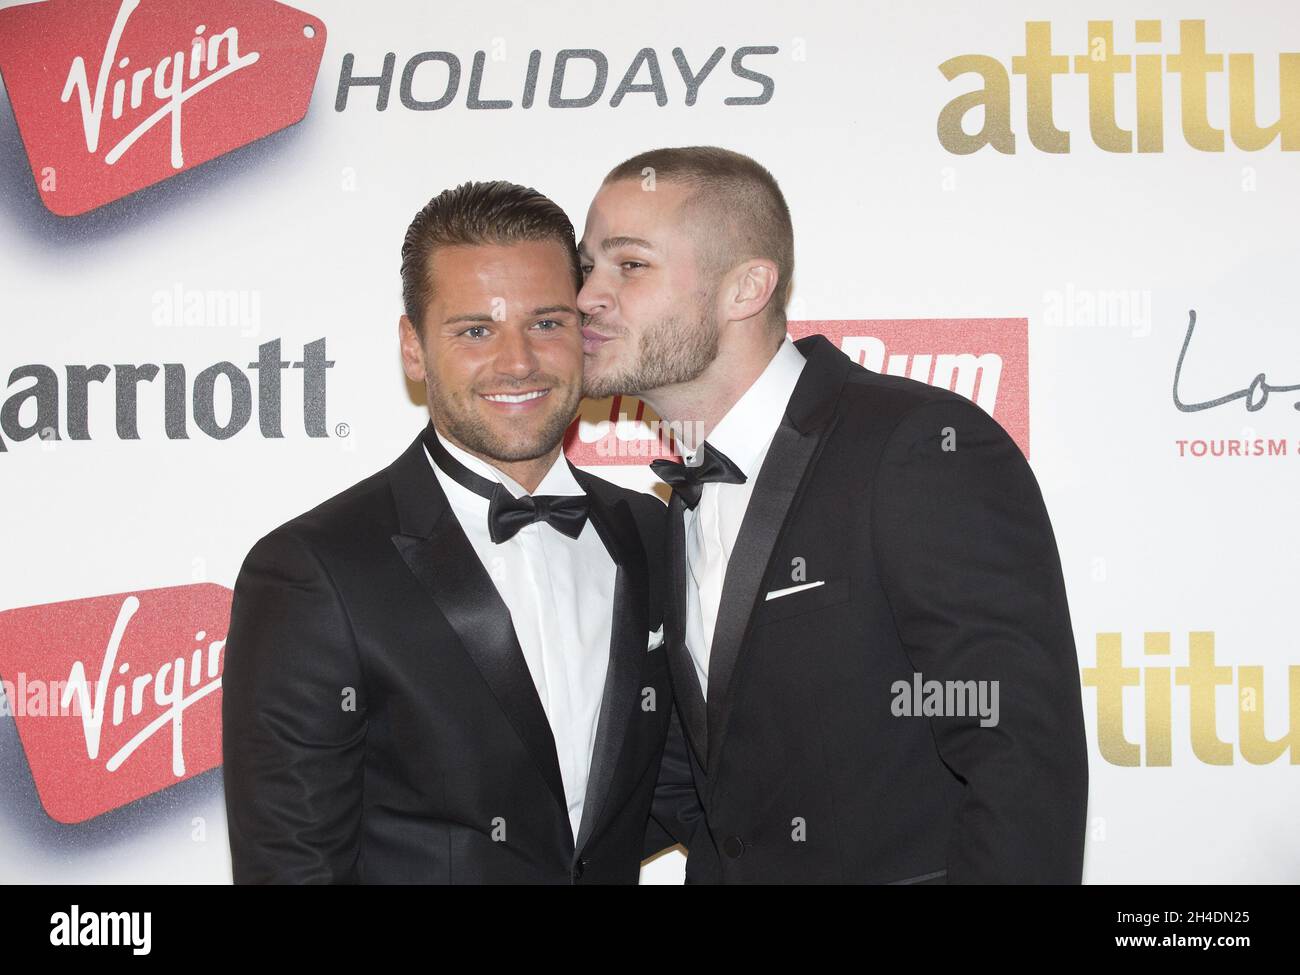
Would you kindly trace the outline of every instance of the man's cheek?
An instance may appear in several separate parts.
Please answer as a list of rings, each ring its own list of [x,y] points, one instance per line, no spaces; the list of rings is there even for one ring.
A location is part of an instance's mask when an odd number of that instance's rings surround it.
[[[577,342],[556,343],[553,347],[548,348],[545,355],[539,357],[540,371],[555,377],[560,383],[570,384],[581,379],[583,355],[580,336]]]

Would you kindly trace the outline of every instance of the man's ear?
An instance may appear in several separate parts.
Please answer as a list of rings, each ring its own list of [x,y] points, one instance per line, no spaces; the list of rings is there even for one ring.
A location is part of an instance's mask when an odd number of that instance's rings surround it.
[[[426,378],[426,370],[423,343],[414,325],[406,314],[402,314],[399,319],[399,339],[403,368],[408,379],[416,383],[423,383]]]
[[[729,276],[728,287],[724,288],[725,305],[722,311],[728,321],[743,321],[762,314],[772,300],[778,279],[778,269],[773,261],[763,258],[754,258],[736,267]]]

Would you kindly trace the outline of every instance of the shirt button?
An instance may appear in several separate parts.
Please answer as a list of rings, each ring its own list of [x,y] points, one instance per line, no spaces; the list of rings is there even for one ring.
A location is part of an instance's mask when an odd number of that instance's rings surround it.
[[[723,851],[726,856],[732,859],[737,859],[742,856],[745,850],[745,845],[739,836],[730,836],[725,839],[723,845]]]

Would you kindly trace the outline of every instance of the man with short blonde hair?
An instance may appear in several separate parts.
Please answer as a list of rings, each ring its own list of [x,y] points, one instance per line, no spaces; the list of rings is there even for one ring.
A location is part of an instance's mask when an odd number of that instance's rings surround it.
[[[665,623],[675,695],[688,745],[669,739],[663,768],[697,785],[707,823],[688,845],[687,882],[1077,883],[1081,880],[1088,771],[1077,660],[1059,556],[1038,485],[1022,453],[1000,425],[971,401],[945,389],[864,369],[819,334],[791,342],[783,314],[794,264],[788,209],[772,175],[752,159],[719,147],[682,147],[643,152],[611,170],[590,205],[582,241],[585,386],[589,394],[641,395],[682,439],[683,464],[661,459],[651,465],[673,488],[668,531],[669,595]],[[900,690],[935,684],[972,688],[1001,705],[992,717],[958,707],[910,714],[897,707]]]

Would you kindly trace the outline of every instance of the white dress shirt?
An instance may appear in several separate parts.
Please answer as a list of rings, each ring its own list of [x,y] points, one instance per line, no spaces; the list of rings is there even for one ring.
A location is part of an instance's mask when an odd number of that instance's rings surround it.
[[[574,839],[578,837],[609,659],[616,567],[590,519],[577,539],[571,539],[545,522],[530,523],[501,544],[491,542],[488,525],[489,500],[460,485],[439,468],[424,450],[459,522],[509,610],[518,641],[552,731]],[[439,440],[454,458],[479,475],[502,483],[515,498],[529,493],[512,478],[439,435]],[[534,493],[538,495],[577,495],[585,493],[572,474],[562,451]]]
[[[686,582],[686,643],[694,662],[703,695],[707,698],[709,660],[727,566],[763,463],[806,360],[787,335],[763,371],[705,439],[708,444],[731,459],[747,477],[744,484],[705,482],[697,507],[684,512],[688,576]],[[683,460],[689,463],[700,448],[682,449]]]

